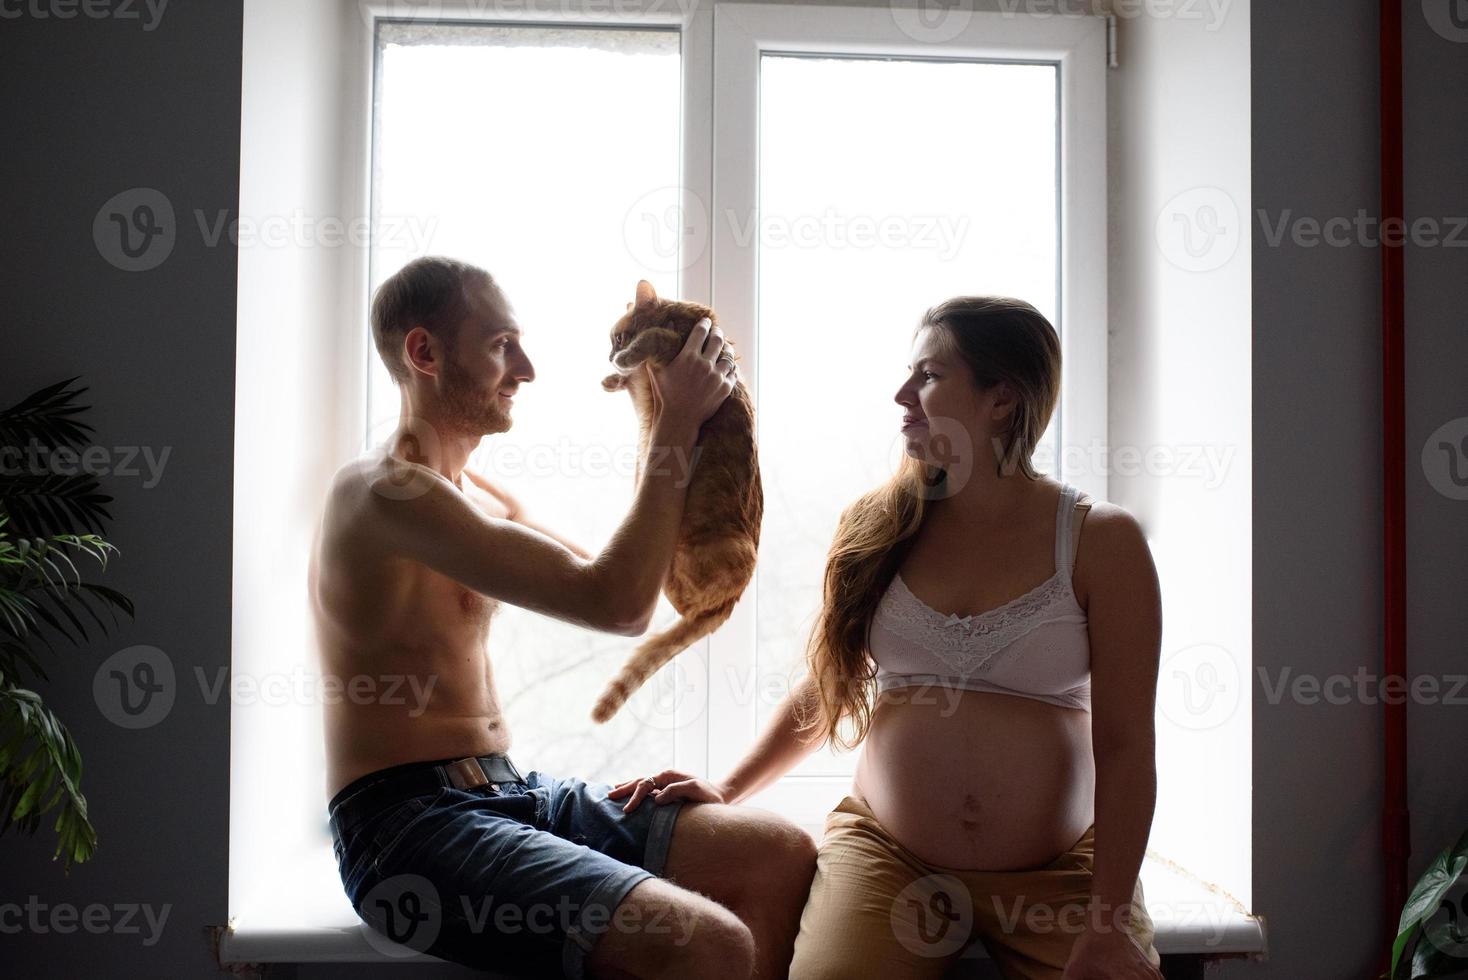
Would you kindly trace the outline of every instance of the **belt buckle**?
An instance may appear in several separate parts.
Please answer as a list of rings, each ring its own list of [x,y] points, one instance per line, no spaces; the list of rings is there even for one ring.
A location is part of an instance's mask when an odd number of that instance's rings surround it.
[[[449,776],[450,781],[455,788],[463,790],[471,789],[485,784],[489,782],[477,757],[466,757],[447,764],[445,768]]]

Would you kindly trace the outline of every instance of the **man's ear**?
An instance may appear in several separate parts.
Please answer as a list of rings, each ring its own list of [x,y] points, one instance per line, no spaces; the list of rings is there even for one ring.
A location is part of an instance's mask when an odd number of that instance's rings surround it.
[[[440,349],[436,338],[423,326],[415,326],[405,335],[403,348],[405,361],[410,370],[433,376],[439,374],[440,362]]]

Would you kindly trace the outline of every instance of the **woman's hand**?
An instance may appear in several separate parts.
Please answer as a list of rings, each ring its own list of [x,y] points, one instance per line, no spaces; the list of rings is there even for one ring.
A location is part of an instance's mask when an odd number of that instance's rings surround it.
[[[1118,929],[1099,931],[1087,928],[1076,940],[1060,980],[1163,980],[1162,974],[1149,960],[1140,944],[1129,934]]]
[[[728,795],[724,788],[709,781],[675,770],[666,770],[653,776],[628,781],[615,785],[608,795],[611,800],[631,795],[624,807],[624,813],[633,812],[649,795],[658,805],[680,800],[699,802],[726,803]]]

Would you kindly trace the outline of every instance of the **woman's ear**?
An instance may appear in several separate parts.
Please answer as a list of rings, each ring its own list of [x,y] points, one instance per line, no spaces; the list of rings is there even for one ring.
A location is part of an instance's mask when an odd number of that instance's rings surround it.
[[[994,404],[990,414],[992,419],[999,421],[1007,419],[1018,409],[1018,397],[1012,388],[1006,383],[1001,381],[997,383],[993,391],[994,397]]]

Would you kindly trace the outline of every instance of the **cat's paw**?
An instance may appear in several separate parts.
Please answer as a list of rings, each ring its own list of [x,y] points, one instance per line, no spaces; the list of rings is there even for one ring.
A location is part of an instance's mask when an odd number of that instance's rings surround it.
[[[601,380],[601,385],[603,389],[609,392],[620,390],[626,387],[626,377],[620,374],[613,374]]]

